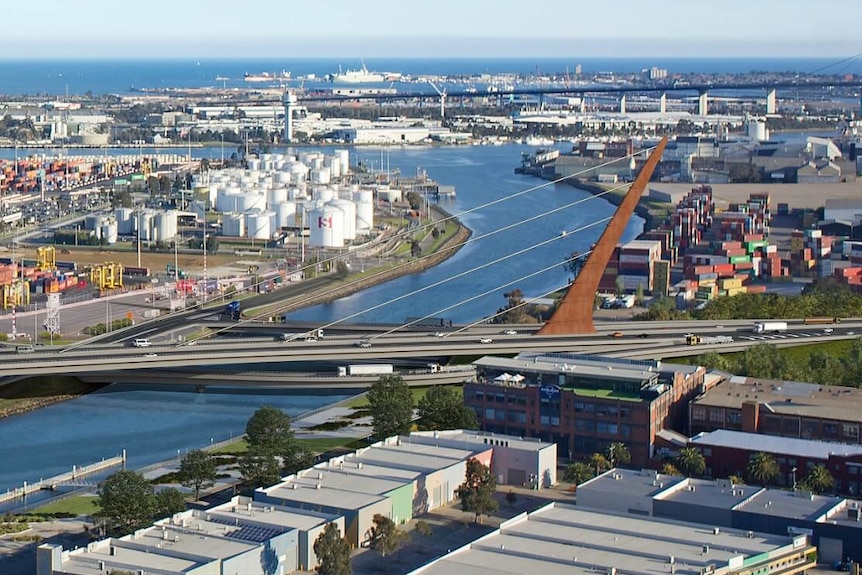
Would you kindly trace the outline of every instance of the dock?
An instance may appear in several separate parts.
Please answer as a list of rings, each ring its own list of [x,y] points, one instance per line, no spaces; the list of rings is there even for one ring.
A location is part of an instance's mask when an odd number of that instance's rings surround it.
[[[22,486],[8,490],[4,493],[0,493],[0,503],[4,503],[18,499],[25,499],[29,495],[45,490],[53,490],[65,486],[77,487],[82,486],[85,477],[114,467],[125,466],[126,460],[126,454],[125,449],[120,455],[81,467],[73,466],[71,471],[33,483],[24,482]]]

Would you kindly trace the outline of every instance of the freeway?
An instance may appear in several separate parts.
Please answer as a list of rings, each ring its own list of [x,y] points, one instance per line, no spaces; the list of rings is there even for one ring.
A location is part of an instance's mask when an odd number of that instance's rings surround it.
[[[264,369],[270,364],[269,371],[290,371],[291,363],[299,369],[309,363],[338,364],[370,362],[414,362],[420,365],[428,361],[446,363],[449,358],[528,352],[562,352],[603,354],[623,357],[659,359],[704,353],[708,351],[740,351],[759,342],[785,346],[853,338],[862,333],[862,319],[852,319],[833,326],[806,325],[800,320],[788,321],[788,332],[775,334],[755,334],[750,331],[752,321],[704,322],[612,322],[602,324],[598,333],[585,335],[545,336],[534,335],[527,326],[517,326],[514,334],[500,333],[509,326],[481,325],[445,332],[396,333],[375,335],[367,333],[361,337],[370,339],[371,347],[359,347],[356,333],[333,334],[331,329],[324,340],[279,342],[252,332],[249,337],[220,338],[195,342],[161,342],[154,340],[151,348],[130,348],[124,341],[64,350],[37,347],[32,353],[18,354],[12,346],[6,346],[0,353],[0,377],[52,374],[78,374],[89,377],[106,372],[116,379],[123,373],[143,370],[157,372],[212,372],[220,366],[243,366],[247,369]],[[686,333],[696,333],[703,336],[728,335],[735,339],[732,343],[703,346],[686,346]],[[245,323],[243,329],[260,329],[264,326]]]

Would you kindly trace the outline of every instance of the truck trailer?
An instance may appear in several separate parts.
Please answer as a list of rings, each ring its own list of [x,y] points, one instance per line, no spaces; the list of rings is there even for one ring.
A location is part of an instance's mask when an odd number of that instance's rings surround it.
[[[752,327],[752,332],[759,334],[766,333],[778,333],[787,331],[788,327],[787,322],[781,321],[768,321],[766,322],[755,322]]]
[[[733,343],[734,341],[733,336],[701,336],[694,334],[686,334],[686,344],[691,346],[696,345],[703,345],[722,344]]]
[[[394,368],[392,364],[359,364],[355,365],[338,366],[338,375],[341,377],[365,375],[386,375],[394,373]]]

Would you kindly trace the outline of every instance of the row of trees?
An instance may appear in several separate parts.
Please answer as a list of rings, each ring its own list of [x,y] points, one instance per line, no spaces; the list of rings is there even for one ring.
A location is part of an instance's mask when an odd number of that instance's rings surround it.
[[[756,344],[737,354],[725,355],[714,352],[708,352],[695,358],[696,363],[710,369],[717,369],[744,376],[781,380],[806,381],[824,385],[841,385],[855,387],[862,385],[862,339],[856,338],[845,352],[838,356],[823,350],[815,350],[802,357],[790,357],[772,344]]]
[[[380,439],[391,436],[409,433],[413,426],[414,410],[413,396],[409,387],[400,375],[383,375],[371,387],[367,395],[372,422],[374,436]],[[451,387],[435,386],[429,390],[417,404],[418,426],[420,430],[473,429],[479,428],[475,412],[463,404],[459,391]]]
[[[609,445],[605,453],[594,453],[588,458],[582,461],[573,462],[568,465],[564,471],[563,476],[563,481],[577,485],[585,482],[602,473],[612,468],[630,463],[631,459],[630,451],[624,443],[620,442],[614,442]]]

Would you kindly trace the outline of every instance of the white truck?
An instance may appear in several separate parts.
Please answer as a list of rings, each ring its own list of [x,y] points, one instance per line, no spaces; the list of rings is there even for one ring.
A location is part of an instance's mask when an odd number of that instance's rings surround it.
[[[785,332],[788,328],[787,322],[781,321],[766,321],[764,322],[755,322],[752,327],[752,332],[757,334],[768,333],[778,333]]]
[[[733,336],[701,336],[694,334],[686,334],[686,345],[705,345],[724,344],[733,343],[734,341]]]
[[[359,364],[355,365],[338,366],[338,376],[343,377],[365,375],[386,375],[394,373],[394,368],[392,364]]]

